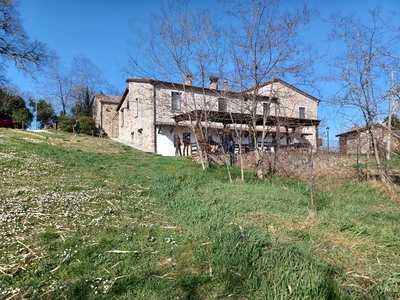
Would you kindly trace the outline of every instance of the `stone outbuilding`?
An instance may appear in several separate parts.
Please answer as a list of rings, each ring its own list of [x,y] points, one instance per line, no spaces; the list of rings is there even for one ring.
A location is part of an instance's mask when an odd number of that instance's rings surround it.
[[[340,153],[345,154],[360,154],[365,155],[373,152],[371,137],[368,127],[357,127],[345,132],[336,135],[339,139],[339,143]],[[386,150],[386,147],[388,139],[388,128],[383,124],[376,124],[371,126],[371,129],[378,142],[379,148],[385,150]],[[392,132],[391,146],[394,151],[400,150],[400,130],[395,130],[395,128]]]
[[[118,105],[121,100],[121,96],[112,96],[101,94],[95,96],[93,114],[94,114],[95,124],[97,129],[100,130],[102,129],[107,136],[116,138],[119,136],[114,132],[113,134],[113,120],[116,115]]]

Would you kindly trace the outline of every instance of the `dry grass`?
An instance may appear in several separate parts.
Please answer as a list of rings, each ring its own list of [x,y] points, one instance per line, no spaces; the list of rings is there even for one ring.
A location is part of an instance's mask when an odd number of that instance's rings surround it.
[[[354,177],[356,173],[353,166],[356,162],[354,158],[337,154],[320,151],[320,152],[313,154],[313,175],[317,178],[321,177],[334,176],[338,178],[349,178]],[[279,152],[278,159],[276,163],[276,170],[278,175],[296,178],[304,180],[308,180],[311,174],[310,163],[310,153],[308,149],[281,149]],[[267,171],[274,166],[274,153],[265,153],[263,161],[264,167]],[[254,169],[255,161],[254,153],[248,153],[244,158],[246,168]]]

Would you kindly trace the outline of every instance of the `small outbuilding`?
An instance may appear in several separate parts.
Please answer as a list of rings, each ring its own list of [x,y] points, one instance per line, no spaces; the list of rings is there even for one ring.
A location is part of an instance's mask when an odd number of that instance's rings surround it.
[[[339,139],[340,153],[345,154],[364,154],[373,153],[372,141],[369,129],[370,128],[377,140],[378,144],[381,149],[386,149],[389,134],[388,128],[383,124],[375,124],[370,127],[360,127],[353,128],[350,130],[336,135]],[[391,138],[392,149],[400,149],[400,130],[395,130],[395,128],[392,132],[392,140]]]
[[[121,99],[121,96],[112,96],[101,94],[95,96],[93,113],[95,121],[96,128],[103,131],[107,136],[111,137],[115,137],[119,136],[113,132],[113,119],[115,116],[117,111],[117,107]]]

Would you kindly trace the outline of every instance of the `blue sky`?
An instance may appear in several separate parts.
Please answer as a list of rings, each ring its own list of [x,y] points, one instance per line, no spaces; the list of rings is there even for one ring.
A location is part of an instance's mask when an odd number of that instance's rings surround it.
[[[152,15],[160,9],[161,1],[149,0],[145,1],[125,0],[19,0],[19,10],[25,29],[30,37],[46,43],[49,48],[55,51],[65,66],[69,65],[73,57],[80,55],[84,55],[90,58],[102,71],[106,79],[121,93],[125,87],[127,59],[129,53],[134,54],[137,49],[132,42],[135,38],[135,30],[148,27],[152,20]],[[325,73],[325,62],[330,58],[334,51],[327,41],[330,28],[323,19],[336,12],[353,13],[361,16],[366,14],[370,8],[380,7],[388,11],[400,11],[400,0],[346,0],[329,1],[325,0],[311,0],[307,2],[310,8],[319,12],[319,16],[315,17],[304,34],[307,43],[311,44],[320,51],[324,59],[318,66],[318,72]],[[321,101],[319,115],[323,122],[321,130],[323,134],[327,125],[331,128],[331,143],[334,143],[334,135],[350,126],[349,118],[358,116],[345,116],[323,101],[335,92],[335,84],[321,82],[319,86]],[[14,85],[22,92],[37,96],[37,83],[30,78],[23,75],[11,66],[8,71],[8,76]],[[216,0],[193,1],[195,6],[219,10],[220,6]],[[281,2],[288,7],[299,5],[300,1],[289,0]]]

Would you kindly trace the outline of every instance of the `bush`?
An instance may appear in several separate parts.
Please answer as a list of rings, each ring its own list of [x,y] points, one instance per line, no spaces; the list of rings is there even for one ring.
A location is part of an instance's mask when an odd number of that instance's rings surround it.
[[[67,116],[60,116],[59,118],[59,122],[58,127],[60,130],[68,132],[72,132],[73,130],[73,124],[75,123],[75,119],[71,117]]]
[[[79,122],[80,120],[81,133],[89,134],[90,135],[94,133],[95,135],[96,133],[96,128],[94,119],[91,117],[84,116],[82,117],[78,117]]]
[[[59,125],[58,125],[60,130],[68,132],[73,132],[73,127],[77,119],[80,123],[80,132],[85,134],[92,135],[92,133],[96,133],[95,121],[94,121],[92,117],[84,116],[73,117],[67,116],[60,116],[59,121]]]

